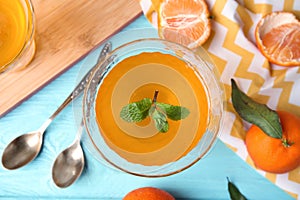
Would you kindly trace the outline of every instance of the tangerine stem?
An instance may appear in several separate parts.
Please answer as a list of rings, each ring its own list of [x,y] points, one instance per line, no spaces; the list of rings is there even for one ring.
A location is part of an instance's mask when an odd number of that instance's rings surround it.
[[[281,139],[283,146],[287,148],[292,146],[294,143],[294,142],[287,141],[289,140],[287,138],[283,138]]]

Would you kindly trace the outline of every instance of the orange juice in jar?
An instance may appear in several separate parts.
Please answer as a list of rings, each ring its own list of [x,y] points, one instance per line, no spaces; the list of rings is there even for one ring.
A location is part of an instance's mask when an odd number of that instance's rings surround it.
[[[32,4],[30,0],[0,0],[0,65],[0,74],[10,68],[24,67],[30,62],[33,57],[35,52],[34,33],[34,14]]]

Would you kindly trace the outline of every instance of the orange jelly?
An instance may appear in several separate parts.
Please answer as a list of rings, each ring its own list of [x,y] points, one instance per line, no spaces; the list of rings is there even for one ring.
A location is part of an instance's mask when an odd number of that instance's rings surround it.
[[[96,118],[101,133],[107,144],[119,155],[130,162],[149,166],[154,165],[161,165],[175,161],[190,152],[197,144],[206,130],[208,115],[208,99],[206,91],[195,69],[182,60],[172,55],[155,52],[143,53],[126,58],[117,64],[107,75],[100,86],[96,99]],[[147,97],[152,99],[154,94],[155,90],[159,91],[157,101],[174,105],[184,106],[189,109],[190,113],[188,117],[182,120],[174,121],[168,119],[169,125],[169,130],[165,133],[161,133],[157,131],[153,123],[149,117],[143,121],[138,123],[130,123],[123,121],[120,117],[120,112],[123,106]]]

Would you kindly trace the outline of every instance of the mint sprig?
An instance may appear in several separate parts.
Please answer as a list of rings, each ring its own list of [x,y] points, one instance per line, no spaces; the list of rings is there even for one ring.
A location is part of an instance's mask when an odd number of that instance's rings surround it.
[[[145,98],[139,101],[131,103],[123,107],[120,113],[120,117],[127,122],[135,122],[133,123],[139,122],[143,120],[147,117],[151,117],[154,122],[155,126],[159,132],[166,133],[169,129],[169,124],[167,120],[168,118],[175,121],[186,118],[191,112],[186,108],[181,106],[177,106],[164,103],[157,102],[158,92],[156,89],[154,96],[152,101],[150,98]]]

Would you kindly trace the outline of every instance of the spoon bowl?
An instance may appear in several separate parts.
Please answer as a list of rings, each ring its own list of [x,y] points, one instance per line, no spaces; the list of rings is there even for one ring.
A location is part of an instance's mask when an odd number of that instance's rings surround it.
[[[28,163],[34,159],[38,154],[41,148],[42,144],[42,133],[38,131],[34,132],[33,132],[22,135],[14,139],[13,141],[9,143],[6,149],[4,150],[2,159],[2,163],[5,168],[10,169],[16,169]]]
[[[57,157],[53,165],[52,170],[52,177],[55,184],[59,187],[64,188],[69,186],[75,182],[81,174],[83,170],[85,161],[84,160],[84,154],[82,149],[80,145],[80,140],[83,128],[83,125],[81,125],[78,130],[77,137],[71,146],[70,146],[61,152]]]
[[[79,141],[74,142],[71,146],[60,153],[54,163],[52,172],[52,176],[55,183],[58,187],[64,188],[69,186],[74,182],[75,182],[82,172],[84,167],[84,157],[83,152],[80,146]]]
[[[13,140],[8,145],[5,149],[2,156],[2,163],[5,168],[10,169],[16,169],[21,167],[27,164],[33,160],[39,153],[43,142],[43,135],[48,127],[56,116],[74,99],[78,97],[82,93],[89,78],[92,72],[95,66],[90,69],[71,93],[65,100],[49,118],[44,123],[37,131],[32,132],[21,135]],[[100,59],[104,58],[107,54],[107,53],[111,51],[112,46],[110,42],[109,42],[104,45],[101,51],[98,58],[98,63]]]

